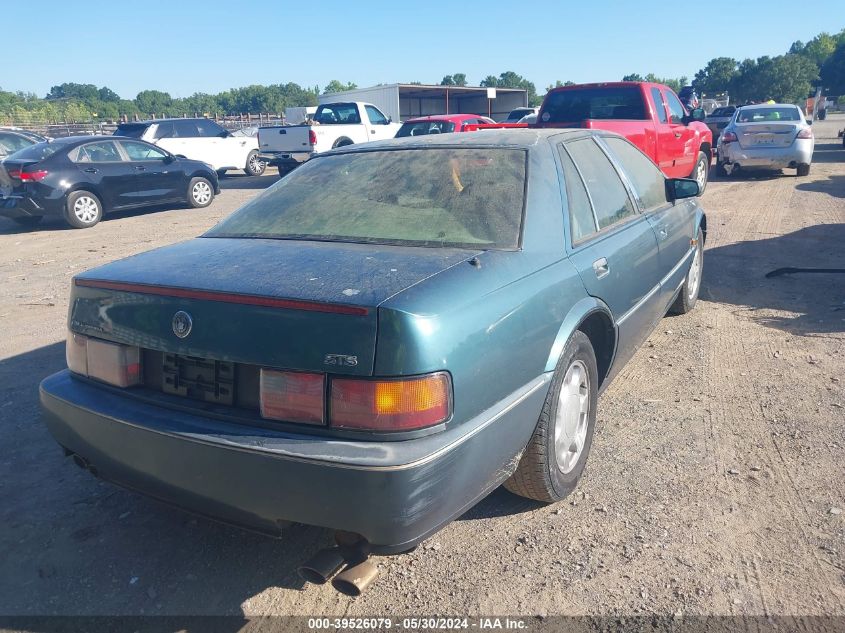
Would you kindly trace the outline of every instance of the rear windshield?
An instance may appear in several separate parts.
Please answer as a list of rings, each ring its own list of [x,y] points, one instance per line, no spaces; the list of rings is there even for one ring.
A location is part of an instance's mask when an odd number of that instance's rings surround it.
[[[506,120],[511,121],[518,120],[530,114],[533,114],[533,110],[525,108],[527,109],[520,109],[511,111],[508,116]]]
[[[794,107],[767,107],[765,108],[741,108],[737,117],[737,122],[742,123],[764,122],[777,121],[800,121],[802,117],[798,109]]]
[[[113,135],[135,138],[141,138],[148,125],[149,124],[129,123],[119,125]]]
[[[712,117],[727,117],[732,115],[735,111],[735,107],[724,107],[722,108],[718,108],[713,111],[710,115]]]
[[[275,238],[437,247],[464,247],[490,249],[518,249],[523,214],[527,153],[523,150],[498,148],[486,149],[423,148],[419,149],[356,152],[322,156],[307,162],[208,232],[207,237]]]
[[[335,103],[331,104],[325,104],[318,107],[314,117],[314,122],[320,124],[360,124],[361,120],[357,105],[354,103]]]
[[[422,121],[420,122],[407,122],[402,125],[396,135],[397,138],[401,137],[427,135],[432,134],[449,133],[453,132],[455,128],[455,123],[448,121]]]
[[[554,123],[579,122],[588,119],[630,119],[643,120],[647,118],[640,89],[633,86],[621,86],[617,87],[567,89],[549,94],[544,101],[541,123]]]
[[[65,146],[65,143],[57,142],[41,142],[29,146],[16,152],[8,157],[9,158],[40,161],[45,159],[52,155]]]

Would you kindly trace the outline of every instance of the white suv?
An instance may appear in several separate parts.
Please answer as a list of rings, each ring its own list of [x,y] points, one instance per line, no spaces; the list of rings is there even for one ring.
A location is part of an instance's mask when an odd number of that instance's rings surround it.
[[[204,162],[210,165],[221,175],[230,169],[242,169],[247,175],[254,176],[262,175],[267,164],[258,157],[258,139],[253,136],[235,136],[214,121],[206,118],[174,118],[124,123],[120,124],[114,135],[141,139],[161,147],[175,155]]]

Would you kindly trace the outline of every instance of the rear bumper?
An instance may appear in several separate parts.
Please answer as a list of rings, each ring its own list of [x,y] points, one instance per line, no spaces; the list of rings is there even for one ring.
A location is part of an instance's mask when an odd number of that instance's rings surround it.
[[[62,208],[53,201],[41,201],[29,196],[13,194],[7,197],[0,196],[0,217],[6,217],[10,218],[36,216],[55,215],[61,214]]]
[[[542,375],[478,417],[437,434],[411,440],[391,442],[367,442],[321,438],[253,428],[147,404],[75,378],[66,370],[43,380],[39,393],[46,425],[56,440],[67,450],[85,459],[97,476],[191,511],[247,528],[277,535],[287,521],[361,533],[379,553],[393,553],[410,549],[477,502],[510,475],[532,433],[549,385],[550,373]]]
[[[795,167],[799,164],[808,164],[812,163],[813,145],[812,139],[795,140],[789,147],[741,148],[737,142],[719,146],[719,161],[726,163],[739,163],[742,167],[773,168]]]
[[[311,158],[313,154],[310,152],[275,152],[259,151],[259,159],[266,161],[268,165],[273,166],[283,165],[290,166],[297,166],[305,162]]]

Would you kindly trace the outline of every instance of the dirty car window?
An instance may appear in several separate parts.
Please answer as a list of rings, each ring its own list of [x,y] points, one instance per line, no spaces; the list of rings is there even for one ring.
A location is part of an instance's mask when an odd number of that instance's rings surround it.
[[[300,239],[422,246],[475,247],[494,249],[513,249],[518,247],[523,213],[527,153],[523,150],[499,148],[487,149],[424,148],[420,149],[355,152],[315,158],[296,170],[208,232],[206,237],[246,237]]]

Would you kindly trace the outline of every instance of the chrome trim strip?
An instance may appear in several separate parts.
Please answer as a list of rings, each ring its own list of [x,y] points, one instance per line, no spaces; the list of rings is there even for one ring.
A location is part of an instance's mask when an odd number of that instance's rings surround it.
[[[625,320],[629,318],[632,314],[649,300],[661,288],[661,284],[658,283],[644,296],[633,306],[627,311],[616,321],[616,325],[619,326],[623,324]]]

